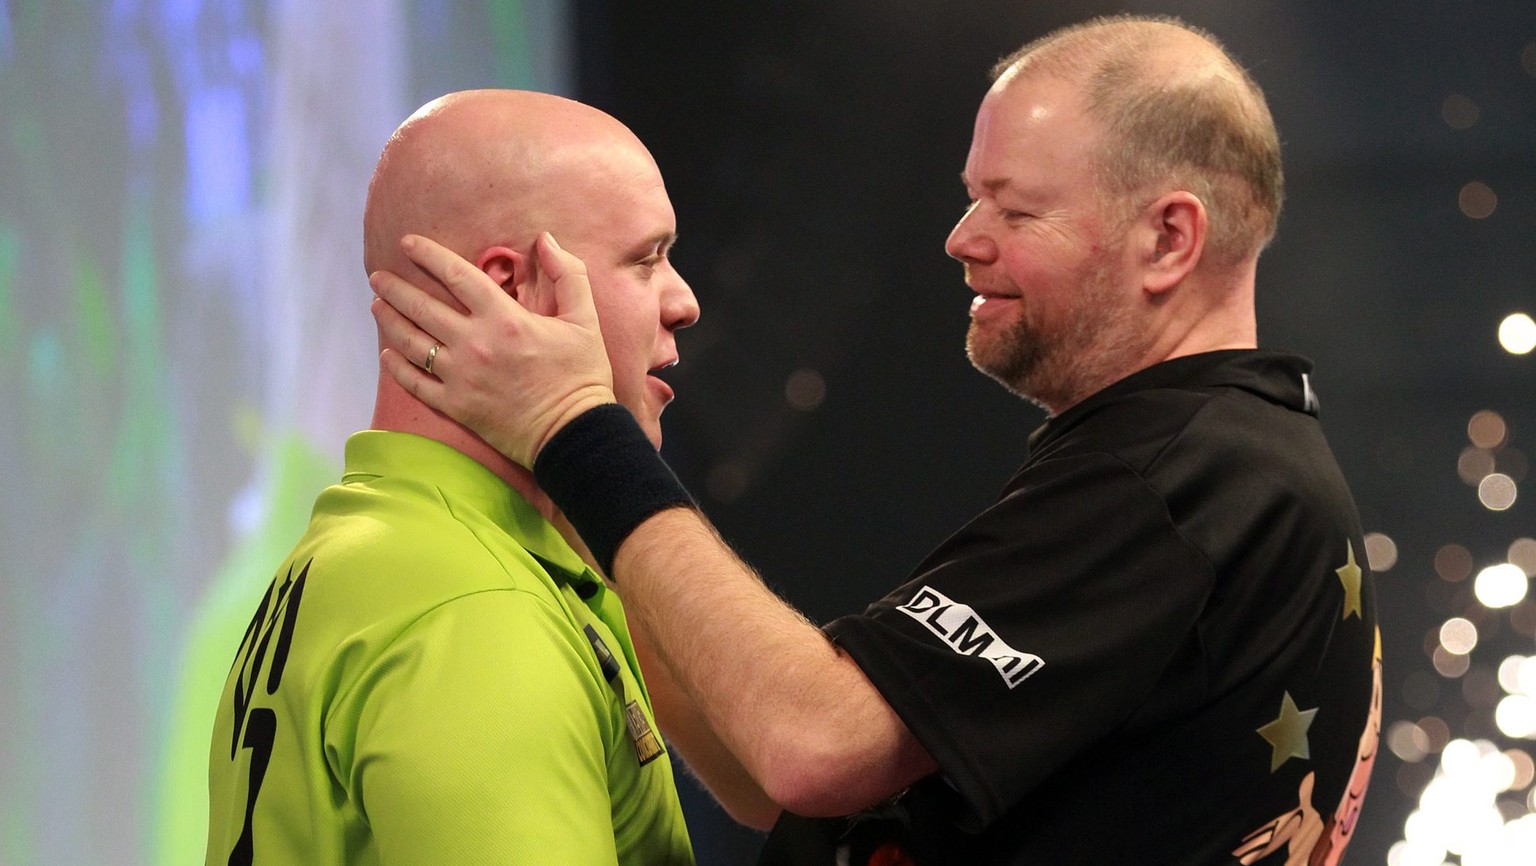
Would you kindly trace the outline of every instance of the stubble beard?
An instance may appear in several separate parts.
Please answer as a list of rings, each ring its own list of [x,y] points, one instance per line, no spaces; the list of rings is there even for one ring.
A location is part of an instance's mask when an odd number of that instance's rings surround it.
[[[1017,395],[1039,405],[1054,416],[1123,376],[1127,357],[1146,338],[1136,336],[1130,309],[1117,293],[1112,269],[1098,264],[1089,271],[1062,324],[1047,327],[1029,317],[1027,306],[1004,333],[987,338],[973,318],[967,331],[966,351],[973,366]]]

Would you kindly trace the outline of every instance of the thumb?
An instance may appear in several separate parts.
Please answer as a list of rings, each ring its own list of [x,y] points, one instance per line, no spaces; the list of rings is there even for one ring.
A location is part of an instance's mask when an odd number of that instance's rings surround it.
[[[539,280],[542,285],[547,279],[553,283],[556,316],[593,330],[600,330],[585,263],[579,258],[563,249],[547,231],[540,235],[536,245],[540,271]]]

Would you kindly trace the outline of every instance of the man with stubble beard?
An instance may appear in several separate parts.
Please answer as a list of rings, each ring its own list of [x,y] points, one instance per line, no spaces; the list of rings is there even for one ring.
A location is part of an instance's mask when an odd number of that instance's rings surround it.
[[[1273,236],[1283,196],[1278,136],[1259,87],[1210,35],[1172,19],[1120,17],[1089,21],[1042,37],[1002,61],[979,109],[963,176],[972,203],[946,242],[973,292],[966,349],[976,368],[1048,411],[1024,462],[995,503],[948,538],[884,599],[818,629],[781,601],[720,540],[621,408],[610,403],[583,293],[562,296],[559,320],[529,315],[435,245],[418,241],[414,261],[446,282],[471,315],[423,300],[406,281],[376,274],[375,291],[415,321],[387,316],[388,371],[425,402],[461,420],[538,477],[598,556],[669,673],[769,801],[732,811],[772,830],[761,862],[830,864],[1276,864],[1337,863],[1356,823],[1379,732],[1380,669],[1375,606],[1355,505],[1318,424],[1309,361],[1258,347],[1253,294],[1258,257]],[[413,367],[437,343],[470,359],[437,381]],[[502,396],[530,380],[549,390],[538,410],[505,408]]]

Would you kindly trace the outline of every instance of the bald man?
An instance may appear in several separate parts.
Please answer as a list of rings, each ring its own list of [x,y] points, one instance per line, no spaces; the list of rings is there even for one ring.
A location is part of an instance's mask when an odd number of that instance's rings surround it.
[[[529,473],[380,374],[372,428],[348,438],[343,479],[319,496],[306,534],[276,574],[239,647],[219,706],[210,759],[211,808],[207,863],[324,864],[378,863],[685,864],[694,862],[670,767],[620,601],[583,558],[586,552]],[[397,241],[406,232],[429,232],[529,308],[549,310],[562,275],[544,230],[553,230],[586,261],[615,398],[634,414],[654,448],[661,440],[660,417],[673,392],[656,374],[679,360],[673,334],[699,316],[694,295],[667,258],[676,233],[674,213],[652,156],[626,127],[600,111],[554,96],[508,91],[449,94],[423,107],[400,127],[385,146],[369,190],[364,221],[364,265],[413,273]]]
[[[1209,35],[1171,19],[1097,19],[1045,36],[1002,61],[979,109],[963,176],[972,203],[946,242],[973,293],[966,350],[976,368],[1046,409],[1049,420],[1029,437],[1030,456],[991,507],[946,539],[899,588],[864,611],[816,629],[767,590],[682,496],[656,493],[668,475],[642,432],[600,393],[602,355],[588,349],[592,316],[578,291],[561,295],[561,321],[530,315],[440,247],[418,240],[412,255],[468,305],[468,318],[389,275],[375,275],[374,290],[421,327],[384,315],[389,373],[437,409],[472,421],[483,437],[534,471],[601,558],[662,663],[772,802],[782,808],[762,862],[824,864],[1336,864],[1357,821],[1379,734],[1380,674],[1375,602],[1353,499],[1318,425],[1309,361],[1257,347],[1254,298],[1257,258],[1274,234],[1282,190],[1278,136],[1259,88]],[[438,341],[455,365],[439,382],[407,363]],[[504,396],[533,381],[552,396],[511,407]]]

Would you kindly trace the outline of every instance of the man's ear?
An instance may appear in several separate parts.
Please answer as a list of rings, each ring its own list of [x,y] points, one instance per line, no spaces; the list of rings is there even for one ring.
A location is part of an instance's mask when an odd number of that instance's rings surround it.
[[[1146,208],[1136,228],[1143,274],[1143,290],[1158,296],[1178,285],[1199,265],[1208,233],[1208,217],[1204,203],[1196,196],[1186,191],[1173,191],[1161,197]]]
[[[535,263],[529,255],[505,246],[496,246],[485,249],[475,260],[475,265],[493,279],[512,297],[531,311],[545,315],[553,315],[553,310],[538,309],[541,293],[536,292],[537,278]]]

